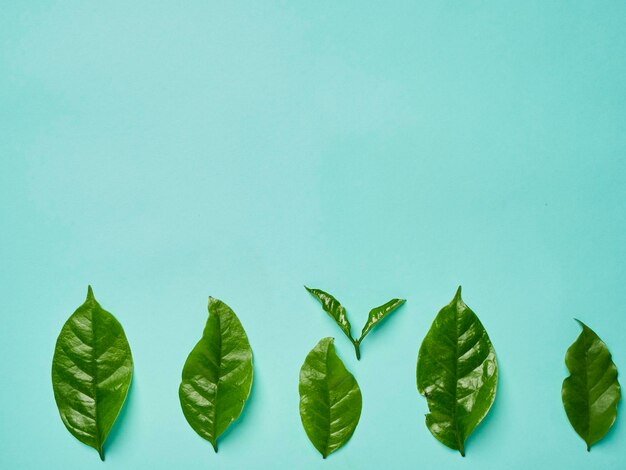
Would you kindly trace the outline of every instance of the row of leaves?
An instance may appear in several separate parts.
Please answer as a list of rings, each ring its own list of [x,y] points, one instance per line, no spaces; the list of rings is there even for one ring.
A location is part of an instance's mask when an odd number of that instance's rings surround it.
[[[96,449],[104,461],[104,443],[123,405],[132,379],[133,365],[130,347],[122,327],[115,317],[100,306],[89,287],[86,301],[72,314],[63,327],[57,341],[52,366],[52,379],[55,398],[62,420],[69,431],[80,441]],[[425,422],[432,435],[445,445],[465,455],[465,441],[488,413],[496,397],[498,368],[495,350],[485,329],[476,315],[462,300],[460,287],[452,301],[439,311],[419,350],[417,365],[417,389],[427,400],[429,410]],[[217,440],[239,416],[250,393],[253,380],[252,350],[244,329],[235,313],[222,301],[209,297],[209,316],[201,338],[189,355],[183,368],[179,396],[184,416],[195,432],[210,442],[217,453]],[[324,458],[344,445],[356,430],[362,407],[362,395],[357,381],[337,355],[332,337],[322,339],[308,354],[300,371],[300,413],[303,426],[311,442]],[[567,416],[574,429],[586,442],[588,450],[606,434],[615,421],[620,392],[616,369],[607,346],[590,328],[580,322],[582,332],[566,353],[565,361],[570,374],[563,382],[562,399]],[[353,345],[358,360],[362,341],[371,330],[405,301],[396,298],[371,310],[360,337],[354,340],[345,308],[331,295],[318,289],[307,289],[339,326]]]

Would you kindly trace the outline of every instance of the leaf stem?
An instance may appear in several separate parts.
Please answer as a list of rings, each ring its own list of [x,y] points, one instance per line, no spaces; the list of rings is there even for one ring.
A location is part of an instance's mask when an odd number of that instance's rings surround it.
[[[357,359],[358,360],[360,360],[360,342],[361,341],[357,340],[352,342],[354,346]]]

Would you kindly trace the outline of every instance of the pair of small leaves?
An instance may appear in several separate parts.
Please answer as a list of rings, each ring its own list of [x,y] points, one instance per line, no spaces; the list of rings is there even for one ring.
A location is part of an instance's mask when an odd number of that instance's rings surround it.
[[[360,344],[368,333],[385,318],[396,309],[407,301],[403,299],[393,299],[386,303],[369,311],[368,319],[362,330],[361,335],[357,340],[353,338],[351,332],[351,326],[347,316],[346,309],[342,306],[338,300],[331,295],[319,289],[312,289],[305,286],[305,289],[318,299],[324,309],[335,321],[354,346],[357,359],[360,359]]]
[[[498,369],[495,351],[486,331],[477,316],[462,300],[460,286],[452,302],[439,311],[419,350],[416,374],[418,391],[427,398],[429,412],[426,416],[426,424],[432,435],[445,445],[465,455],[465,441],[487,414],[495,400],[498,377]]]
[[[334,338],[328,337],[322,339],[310,352],[307,356],[300,372],[299,390],[300,396],[300,414],[303,426],[309,439],[324,458],[344,445],[354,433],[360,417],[362,406],[362,397],[360,389],[354,377],[347,369],[336,353],[333,342]]]
[[[562,401],[569,420],[574,429],[586,443],[588,452],[591,446],[603,438],[616,420],[617,412],[617,405],[621,396],[617,370],[606,344],[598,337],[596,333],[584,324],[577,320],[582,328],[582,332],[566,352],[565,363],[571,375],[564,380],[562,387]]]
[[[203,438],[209,441],[217,453],[217,440],[233,421],[239,417],[250,393],[253,379],[252,351],[246,333],[234,312],[222,301],[210,297],[208,306],[209,316],[201,339],[189,354],[182,371],[182,381],[179,388],[179,396],[184,416],[192,428]]]
[[[113,315],[102,308],[95,298],[89,285],[86,301],[69,318],[64,325],[57,340],[52,365],[52,379],[54,394],[61,418],[69,432],[82,442],[96,449],[104,461],[104,443],[124,403],[132,378],[133,362],[130,348],[122,326]]]

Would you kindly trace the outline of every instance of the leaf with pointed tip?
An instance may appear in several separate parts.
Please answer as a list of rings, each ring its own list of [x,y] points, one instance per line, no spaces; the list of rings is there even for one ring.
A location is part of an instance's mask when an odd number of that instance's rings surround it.
[[[70,433],[80,441],[97,450],[102,460],[104,460],[104,443],[125,401],[132,378],[133,364],[131,351],[122,326],[112,314],[102,308],[95,298],[89,285],[86,301],[71,315],[62,328],[56,343],[52,365],[52,380],[55,399],[63,422]]]
[[[299,392],[300,396],[300,416],[307,435],[312,443],[324,458],[341,447],[349,440],[357,426],[360,417],[362,406],[362,398],[360,389],[354,377],[347,369],[335,351],[332,336],[322,339],[310,352],[307,356],[300,372]]]
[[[209,297],[209,316],[202,337],[187,358],[182,373],[182,381],[179,388],[179,396],[184,416],[190,425],[200,436],[209,441],[217,453],[217,440],[232,422],[240,416],[251,389],[253,377],[252,351],[246,334],[239,320],[233,311],[222,301]]]
[[[363,329],[360,337],[357,341],[361,343],[365,336],[377,325],[385,318],[396,309],[402,305],[407,301],[403,299],[393,299],[388,302],[380,306],[373,309],[369,312],[368,319]]]
[[[576,320],[582,328],[582,332],[566,352],[565,363],[571,375],[564,380],[562,387],[562,399],[567,416],[574,429],[587,445],[587,451],[594,444],[603,438],[615,421],[617,414],[617,405],[621,396],[619,383],[617,379],[618,372],[606,344],[598,337],[596,333],[580,321]]]
[[[485,329],[474,312],[462,301],[460,286],[454,299],[438,313],[419,350],[417,366],[417,386],[419,393],[427,398],[429,412],[426,416],[426,424],[433,436],[445,445],[465,455],[465,441],[487,414],[495,400],[498,377],[498,370],[495,351]]]
[[[340,302],[331,295],[319,289],[312,289],[305,286],[305,289],[319,300],[323,308],[335,321],[347,337],[354,343],[354,340],[351,335],[351,326],[346,314],[346,310],[340,303]]]

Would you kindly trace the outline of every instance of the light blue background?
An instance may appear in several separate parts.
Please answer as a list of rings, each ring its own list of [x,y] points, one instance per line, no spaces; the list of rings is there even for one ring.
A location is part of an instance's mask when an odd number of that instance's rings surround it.
[[[586,321],[610,346],[619,369],[626,371],[625,247],[626,217],[626,3],[569,1],[279,2],[5,1],[0,10],[0,313],[0,467],[4,469],[344,469],[348,468],[543,469],[623,468],[626,451],[625,409],[609,435],[589,453],[568,423],[560,399],[564,352],[580,332],[572,317]],[[90,282],[99,301],[123,322],[135,359],[135,377],[127,405],[106,445],[106,464],[65,430],[54,404],[49,372],[55,340],[64,321],[83,300]],[[461,283],[466,301],[480,316],[497,350],[501,372],[498,396],[491,414],[468,441],[466,459],[436,442],[423,423],[427,403],[415,390],[415,366],[418,347],[439,308],[449,301]],[[182,366],[205,325],[207,296],[222,298],[237,312],[247,330],[255,355],[255,385],[241,420],[223,437],[218,455],[187,426],[176,395]],[[335,336],[338,351],[361,385],[364,403],[360,424],[348,445],[324,462],[307,440],[298,415],[298,371],[308,351],[324,336]],[[351,345],[303,288],[304,284],[329,290],[347,306],[355,331],[360,331],[370,308],[398,295],[409,302],[363,343],[363,361],[356,363]]]

